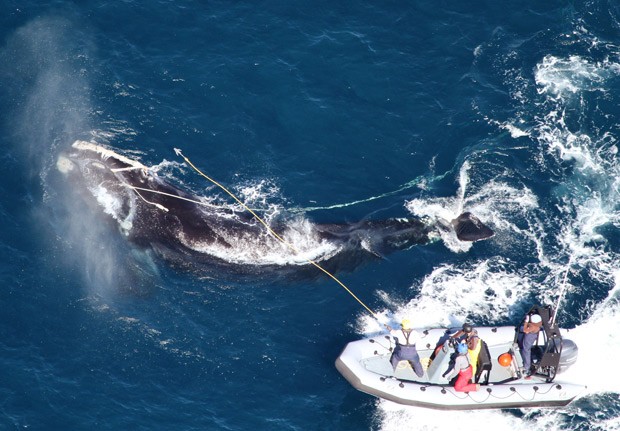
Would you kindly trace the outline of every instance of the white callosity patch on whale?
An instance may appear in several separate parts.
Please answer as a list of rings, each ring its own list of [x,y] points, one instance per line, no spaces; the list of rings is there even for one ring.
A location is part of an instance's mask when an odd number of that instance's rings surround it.
[[[142,164],[135,160],[128,158],[106,148],[96,144],[84,141],[77,140],[73,143],[72,147],[78,150],[87,151],[92,151],[100,155],[104,161],[109,158],[114,158],[125,164],[130,165],[131,167],[143,169],[148,171],[148,168]]]
[[[73,170],[75,166],[73,162],[66,157],[62,156],[58,156],[56,167],[61,173],[66,175],[73,171]]]

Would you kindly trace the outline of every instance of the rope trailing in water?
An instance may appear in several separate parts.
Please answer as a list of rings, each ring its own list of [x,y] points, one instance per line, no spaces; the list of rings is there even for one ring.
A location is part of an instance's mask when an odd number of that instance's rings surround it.
[[[182,153],[180,149],[175,148],[174,150],[177,155],[183,158],[186,163],[200,175],[212,183],[220,188],[225,192],[239,204],[249,212],[267,229],[267,231],[283,244],[292,250],[294,253],[299,254],[300,252],[297,248],[288,242],[274,231],[265,221],[224,186],[215,180],[206,175],[200,170],[184,155]],[[363,302],[343,283],[331,273],[325,269],[316,262],[310,259],[305,260],[311,264],[331,278],[343,288],[363,307],[380,323],[381,322],[377,314],[373,311]]]
[[[288,212],[297,213],[321,210],[329,210],[343,208],[363,203],[367,203],[379,199],[394,195],[403,191],[420,185],[426,182],[430,183],[444,179],[452,171],[448,171],[443,174],[433,177],[428,180],[423,177],[416,178],[402,185],[397,189],[392,191],[383,193],[379,195],[366,198],[345,203],[335,204],[327,206],[302,207],[294,208],[290,208]]]
[[[552,323],[556,321],[556,317],[559,312],[561,303],[565,296],[567,289],[567,281],[568,275],[572,267],[573,257],[572,255],[567,263],[567,267],[564,273],[560,292],[554,309],[555,311],[552,317]]]

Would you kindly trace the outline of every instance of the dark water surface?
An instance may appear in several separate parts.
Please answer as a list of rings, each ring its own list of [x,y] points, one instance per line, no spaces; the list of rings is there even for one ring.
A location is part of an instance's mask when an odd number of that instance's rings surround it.
[[[491,429],[620,430],[618,390],[607,376],[620,352],[618,290],[620,276],[618,118],[620,111],[620,6],[611,1],[491,2],[299,2],[4,1],[0,7],[0,143],[1,289],[0,298],[0,429],[272,430],[447,429],[476,429],[483,422]],[[56,172],[57,157],[77,139],[91,140],[157,169],[161,177],[197,194],[226,202],[227,197],[185,165],[172,149],[178,148],[207,174],[228,186],[252,207],[268,208],[267,214],[295,213],[297,223],[351,221],[412,216],[451,219],[463,210],[471,211],[497,231],[494,239],[470,245],[446,236],[338,274],[342,281],[386,319],[410,316],[419,325],[445,325],[469,319],[477,325],[513,323],[532,302],[560,304],[559,319],[581,348],[575,376],[589,385],[589,393],[566,409],[441,413],[399,406],[357,392],[337,373],[333,362],[346,343],[378,329],[364,309],[331,279],[261,271],[250,278],[173,267],[130,244],[102,207],[79,205]],[[217,253],[233,265],[257,252],[284,266],[291,256],[263,249],[258,238]],[[297,247],[313,249],[303,236],[292,239]],[[605,350],[605,360],[590,352]]]

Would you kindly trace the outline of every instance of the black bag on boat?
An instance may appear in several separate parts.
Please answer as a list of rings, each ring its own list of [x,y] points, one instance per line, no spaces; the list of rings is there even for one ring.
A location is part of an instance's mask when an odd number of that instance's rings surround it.
[[[484,340],[480,340],[482,344],[477,360],[477,365],[475,379],[475,383],[479,383],[483,373],[486,371],[484,378],[484,382],[480,383],[484,385],[488,384],[490,375],[490,371],[492,367],[492,363],[491,358],[487,344]]]

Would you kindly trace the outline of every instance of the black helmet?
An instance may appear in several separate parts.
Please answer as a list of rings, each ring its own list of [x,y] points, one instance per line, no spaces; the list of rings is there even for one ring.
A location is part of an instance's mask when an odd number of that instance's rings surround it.
[[[465,323],[462,327],[463,332],[467,333],[467,334],[471,333],[473,329],[472,325]]]

